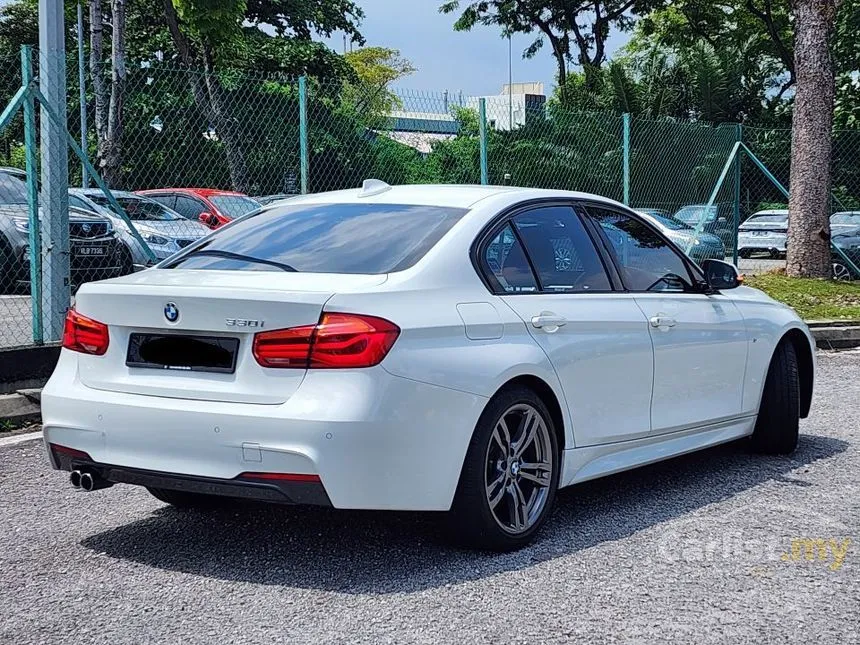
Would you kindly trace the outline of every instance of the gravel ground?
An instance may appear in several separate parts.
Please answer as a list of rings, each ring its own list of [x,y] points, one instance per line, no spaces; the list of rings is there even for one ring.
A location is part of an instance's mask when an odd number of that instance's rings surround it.
[[[800,448],[792,458],[765,458],[748,454],[741,445],[729,445],[562,491],[550,525],[532,547],[509,555],[479,554],[450,549],[438,534],[435,516],[267,508],[245,509],[208,514],[174,512],[135,487],[121,486],[91,494],[74,492],[63,474],[48,470],[37,442],[0,449],[0,494],[4,521],[0,541],[0,638],[13,643],[465,643],[652,642],[724,643],[750,642],[859,643],[860,634],[860,353],[820,354],[820,377],[812,417],[803,423]],[[792,538],[834,539],[823,560],[807,561],[803,548],[792,559]]]

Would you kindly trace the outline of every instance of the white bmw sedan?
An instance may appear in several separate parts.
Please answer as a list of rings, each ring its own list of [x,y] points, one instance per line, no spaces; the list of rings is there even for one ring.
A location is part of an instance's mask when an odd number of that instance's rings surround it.
[[[356,509],[447,511],[458,538],[479,548],[512,549],[528,543],[546,520],[558,488],[747,436],[753,448],[768,453],[789,453],[797,446],[799,418],[808,415],[813,387],[815,346],[807,328],[792,310],[749,287],[741,286],[733,266],[711,259],[698,268],[653,226],[619,203],[589,194],[507,187],[453,186],[389,186],[370,179],[362,189],[306,196],[270,206],[230,224],[150,270],[82,287],[67,318],[60,361],[42,396],[45,441],[53,468],[71,471],[71,484],[88,491],[123,483],[145,486],[156,498],[179,507],[212,507],[228,497]]]

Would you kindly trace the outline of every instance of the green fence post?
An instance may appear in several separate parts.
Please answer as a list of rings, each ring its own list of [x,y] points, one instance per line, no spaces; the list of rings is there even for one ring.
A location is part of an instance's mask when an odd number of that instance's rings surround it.
[[[488,161],[487,138],[486,105],[486,98],[479,98],[479,127],[480,149],[480,178],[482,186],[489,184],[488,175]]]
[[[32,46],[22,45],[21,52],[22,86],[28,90],[23,104],[26,182],[28,209],[28,230],[32,334],[34,344],[43,344],[42,293],[41,234],[38,203],[38,181],[37,174],[35,105],[33,95],[29,90],[33,80],[32,57]]]
[[[623,115],[623,203],[629,206],[630,202],[630,137],[631,115],[625,112]]]
[[[304,75],[299,78],[299,127],[300,149],[300,172],[301,194],[307,194],[308,190],[308,177],[309,173],[308,150],[307,104],[307,80]]]
[[[733,218],[733,246],[732,253],[734,266],[738,267],[738,240],[740,220],[741,185],[742,175],[742,163],[743,155],[741,149],[735,158],[735,164]],[[743,143],[743,128],[742,124],[736,124],[736,142]]]

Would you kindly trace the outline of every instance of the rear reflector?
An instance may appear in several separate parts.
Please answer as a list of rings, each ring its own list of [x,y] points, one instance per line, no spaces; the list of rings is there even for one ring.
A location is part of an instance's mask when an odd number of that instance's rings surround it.
[[[253,480],[303,482],[309,483],[321,483],[320,477],[315,474],[287,473],[267,473],[247,472],[239,475],[236,479]]]
[[[67,349],[78,352],[94,355],[104,355],[109,345],[108,325],[82,315],[72,308],[68,310],[65,322],[62,347]]]
[[[322,369],[371,367],[381,362],[390,350],[400,333],[399,327],[387,320],[372,316],[338,313],[324,313],[317,325],[291,328],[257,333],[254,338],[253,353],[258,363],[264,367],[283,368]]]
[[[57,444],[51,443],[50,448],[53,452],[62,454],[71,457],[90,460],[92,460],[88,453],[75,449]]]

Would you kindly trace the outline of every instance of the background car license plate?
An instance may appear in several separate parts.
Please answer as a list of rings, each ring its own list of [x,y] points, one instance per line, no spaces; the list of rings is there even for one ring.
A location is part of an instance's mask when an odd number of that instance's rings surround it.
[[[105,255],[105,247],[99,246],[88,246],[86,247],[78,247],[76,250],[77,255],[84,256],[101,256]]]
[[[764,236],[768,235],[768,232],[766,231],[752,231],[752,235],[755,236]]]

